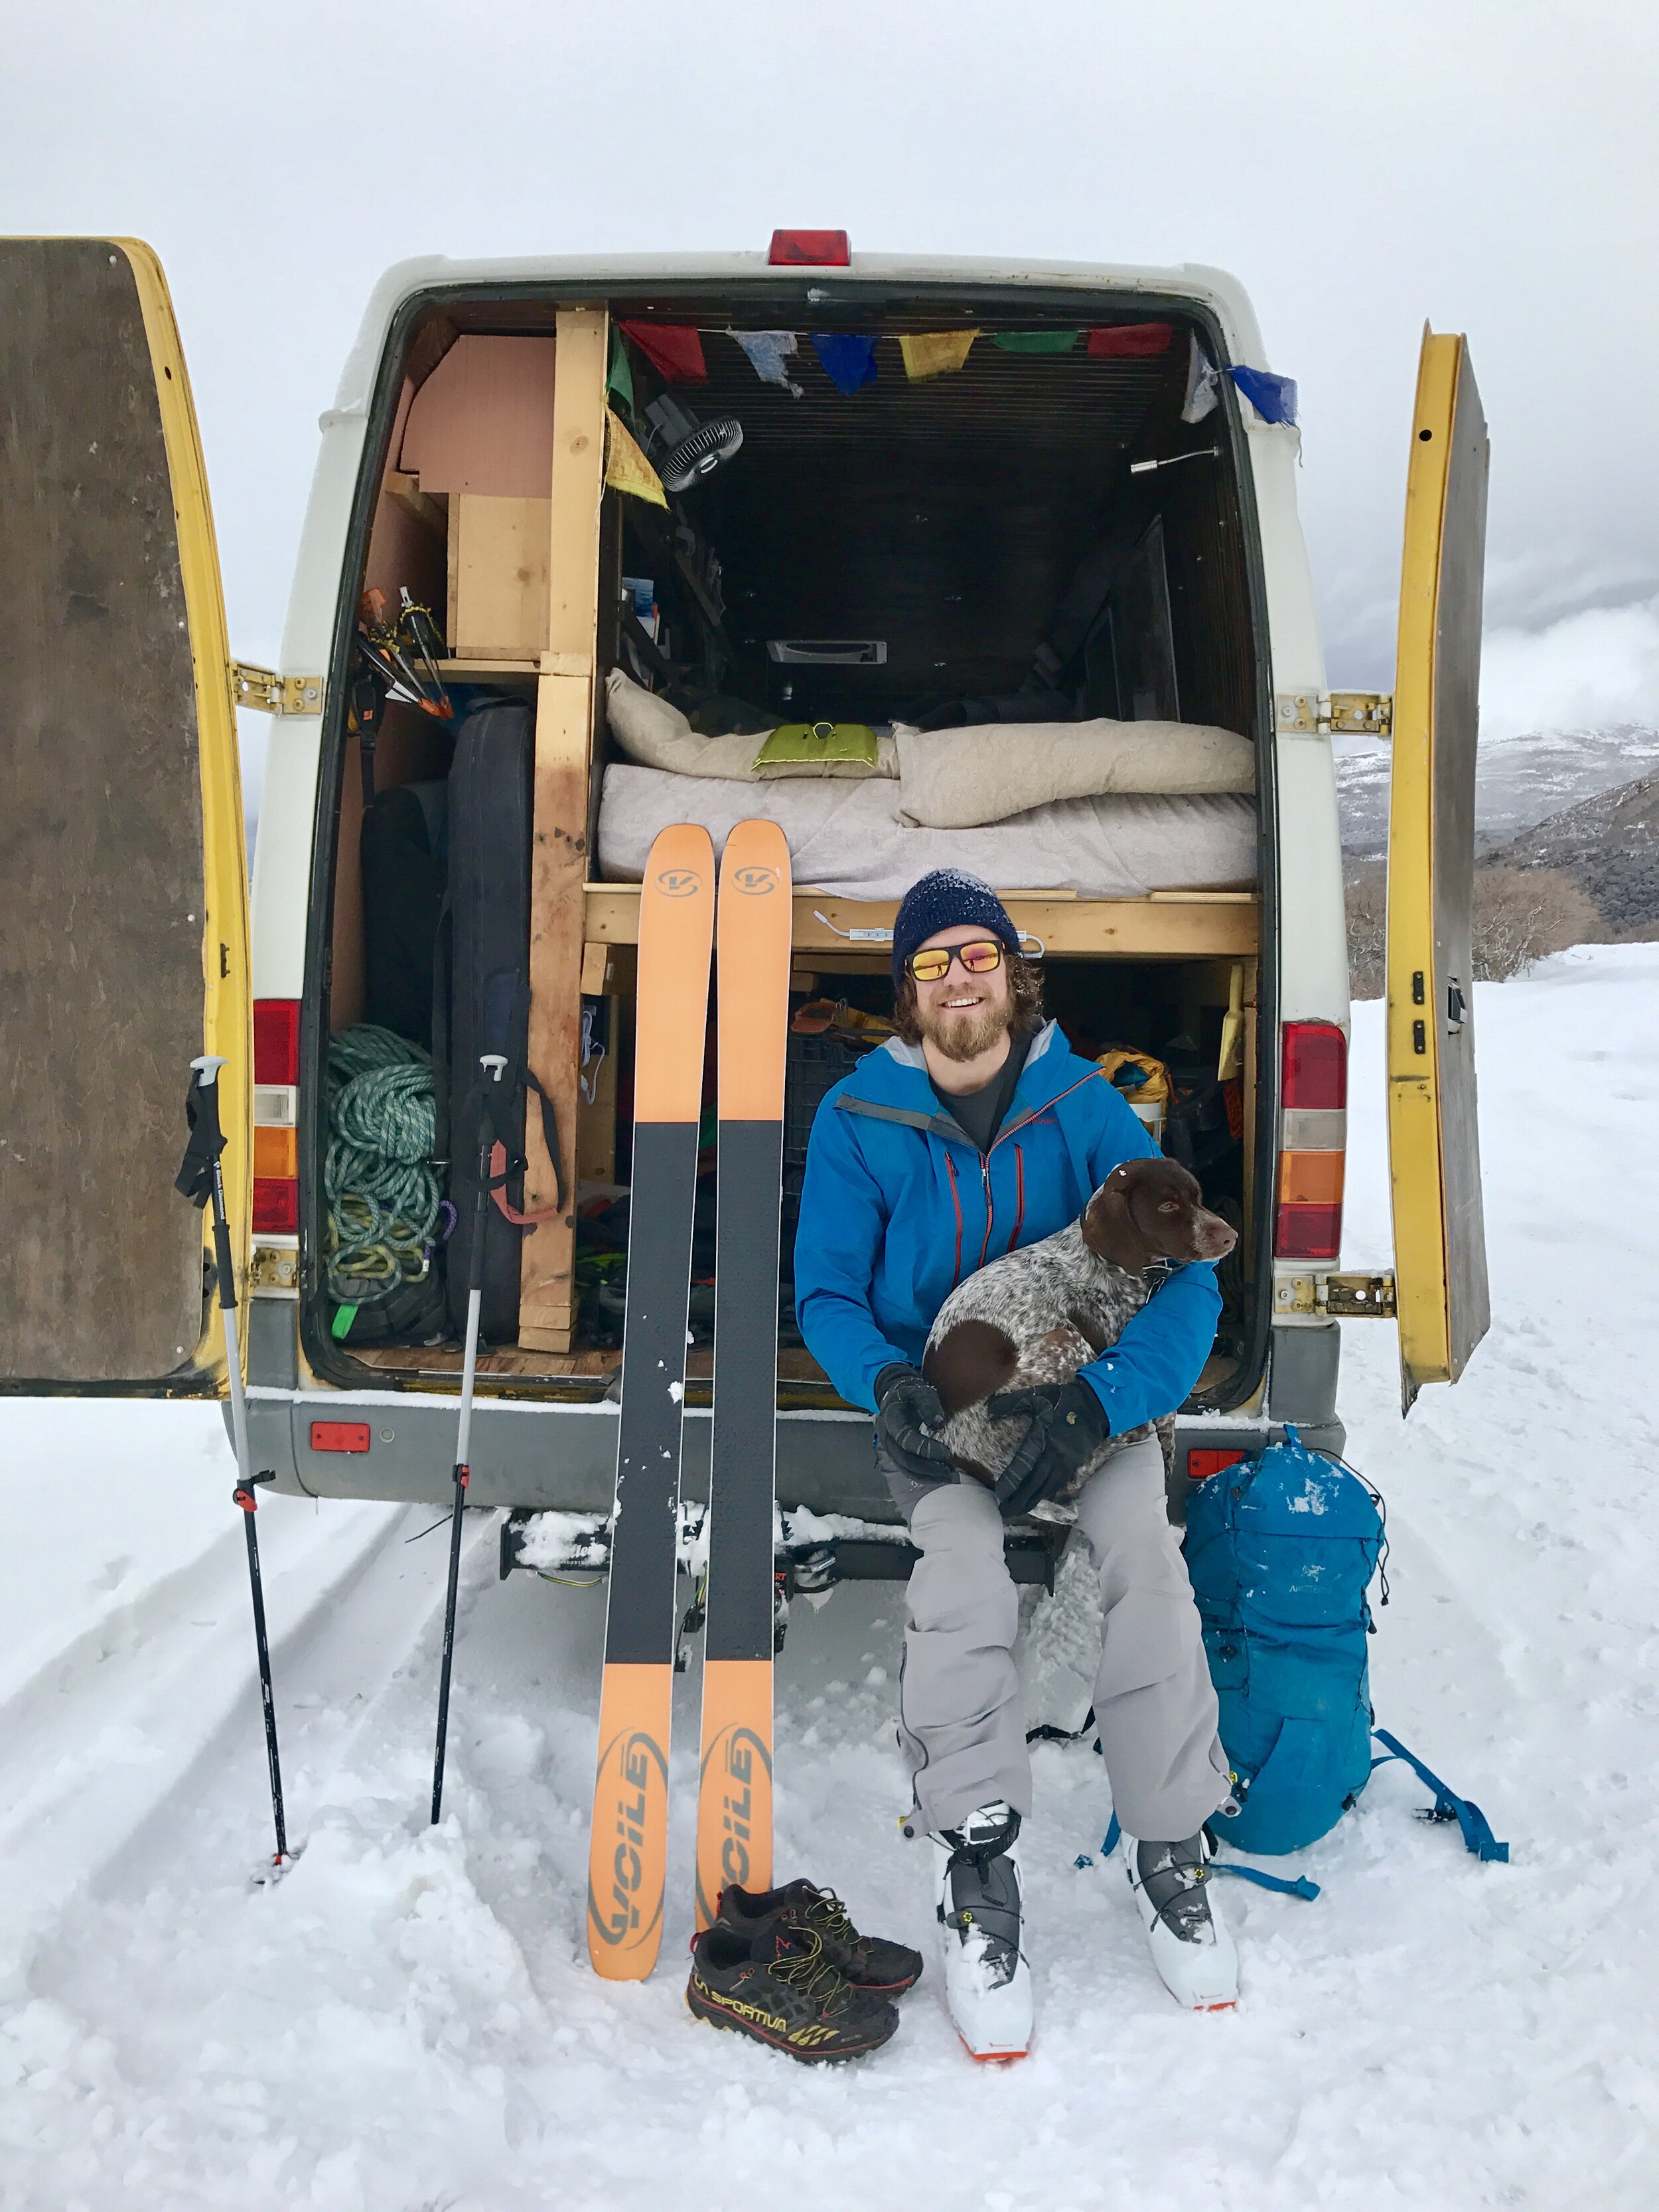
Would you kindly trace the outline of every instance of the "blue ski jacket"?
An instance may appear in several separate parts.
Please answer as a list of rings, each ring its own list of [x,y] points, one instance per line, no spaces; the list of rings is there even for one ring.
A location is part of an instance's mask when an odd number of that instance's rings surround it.
[[[794,1255],[797,1316],[804,1340],[844,1400],[873,1410],[875,1378],[895,1362],[919,1367],[932,1321],[955,1285],[996,1256],[1044,1238],[1072,1223],[1117,1164],[1158,1151],[1136,1115],[1095,1064],[1073,1054],[1053,1021],[1035,1038],[1001,1127],[984,1156],[939,1106],[921,1049],[892,1039],[825,1094],[811,1128]],[[1115,1434],[1176,1410],[1192,1391],[1212,1347],[1220,1304],[1212,1266],[1194,1262],[1175,1271],[1127,1325],[1118,1342],[1079,1371],[1100,1399]]]

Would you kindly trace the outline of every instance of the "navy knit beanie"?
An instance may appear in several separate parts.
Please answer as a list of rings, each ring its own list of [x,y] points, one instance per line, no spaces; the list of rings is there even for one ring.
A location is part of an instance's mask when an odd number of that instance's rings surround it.
[[[998,939],[1012,956],[1019,954],[1020,936],[996,893],[982,879],[962,871],[946,868],[933,871],[916,882],[904,896],[895,921],[892,954],[892,975],[896,988],[908,957],[937,933],[962,924],[981,927]]]

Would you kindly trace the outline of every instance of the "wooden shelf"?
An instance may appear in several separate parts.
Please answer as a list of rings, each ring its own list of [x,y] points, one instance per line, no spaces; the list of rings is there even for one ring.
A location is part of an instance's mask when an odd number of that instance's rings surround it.
[[[1040,939],[1050,957],[1123,957],[1179,958],[1253,955],[1259,945],[1259,902],[1255,893],[1158,894],[1137,901],[1093,901],[1067,894],[1009,896],[1008,910],[1018,927]],[[891,930],[897,902],[854,901],[809,891],[795,894],[792,945],[796,952],[866,957],[872,966],[886,968],[890,956],[887,939],[858,940],[849,934],[855,929]],[[590,883],[585,887],[586,939],[597,942],[635,945],[638,935],[639,886]]]
[[[435,664],[439,674],[444,678],[461,681],[477,677],[512,675],[534,680],[541,673],[539,658],[520,659],[471,659],[464,660],[443,659]]]

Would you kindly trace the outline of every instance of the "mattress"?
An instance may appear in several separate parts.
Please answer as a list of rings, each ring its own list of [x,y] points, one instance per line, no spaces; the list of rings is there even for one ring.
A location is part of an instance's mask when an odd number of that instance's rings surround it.
[[[745,785],[617,763],[605,770],[599,822],[599,874],[607,881],[639,882],[655,835],[673,823],[695,822],[708,829],[718,855],[731,829],[745,817],[772,820],[785,831],[795,882],[837,896],[896,900],[920,876],[942,866],[966,869],[1000,889],[1063,890],[1089,898],[1133,899],[1158,890],[1244,888],[1256,878],[1256,820],[1254,799],[1243,794],[1119,794],[1053,801],[989,826],[946,830],[906,826],[898,817],[901,787],[892,780],[781,781]]]

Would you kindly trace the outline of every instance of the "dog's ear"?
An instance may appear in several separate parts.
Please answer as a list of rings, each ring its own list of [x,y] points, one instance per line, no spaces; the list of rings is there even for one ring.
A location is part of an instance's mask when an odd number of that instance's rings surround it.
[[[966,1318],[952,1325],[939,1340],[927,1346],[923,1359],[923,1375],[938,1393],[947,1419],[1006,1387],[1018,1366],[1018,1351],[1012,1338],[994,1324],[977,1318]]]
[[[1097,1257],[1128,1273],[1139,1272],[1146,1264],[1146,1240],[1138,1225],[1133,1200],[1149,1162],[1137,1159],[1119,1164],[1093,1195],[1080,1218],[1079,1227],[1085,1247]]]

